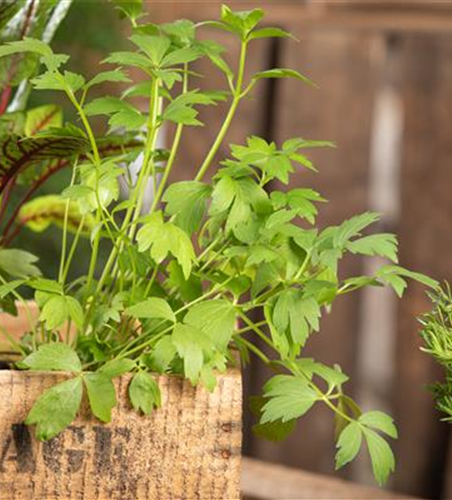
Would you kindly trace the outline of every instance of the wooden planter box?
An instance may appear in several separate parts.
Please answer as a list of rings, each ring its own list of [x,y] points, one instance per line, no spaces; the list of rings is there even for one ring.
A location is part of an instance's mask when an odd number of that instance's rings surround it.
[[[112,422],[107,425],[98,422],[88,411],[86,402],[72,426],[51,441],[43,443],[35,440],[33,429],[22,424],[26,415],[43,390],[67,378],[67,374],[28,372],[3,370],[0,374],[0,500],[195,500],[234,500],[240,497],[241,432],[242,398],[241,376],[238,370],[231,370],[219,377],[217,390],[211,393],[201,387],[193,388],[189,382],[176,377],[160,376],[158,380],[162,394],[162,408],[154,412],[151,417],[139,416],[131,407],[127,397],[128,375],[116,380],[118,406],[113,412]]]

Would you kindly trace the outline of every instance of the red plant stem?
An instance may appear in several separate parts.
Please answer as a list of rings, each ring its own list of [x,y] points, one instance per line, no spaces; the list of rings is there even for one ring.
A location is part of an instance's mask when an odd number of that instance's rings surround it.
[[[4,190],[1,202],[0,213],[0,224],[3,219],[6,213],[7,208],[10,197],[13,189],[16,182],[16,176],[12,177],[7,185]]]
[[[10,236],[9,235],[23,205],[28,202],[38,189],[54,174],[66,166],[67,162],[61,159],[55,166],[48,169],[30,188],[16,207],[13,213],[9,219],[2,234],[2,243],[6,246],[18,235],[22,227],[20,224]]]
[[[12,87],[9,85],[7,85],[1,94],[0,101],[0,115],[2,115],[6,112],[10,99],[12,91]]]

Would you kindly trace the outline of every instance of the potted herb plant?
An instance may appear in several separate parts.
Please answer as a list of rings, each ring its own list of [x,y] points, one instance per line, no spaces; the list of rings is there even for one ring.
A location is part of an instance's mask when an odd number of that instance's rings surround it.
[[[41,276],[35,256],[9,247],[10,238],[4,237],[0,254],[0,298],[11,313],[19,300],[31,322],[20,339],[7,332],[18,359],[0,374],[0,386],[9,396],[0,404],[2,457],[0,479],[8,498],[239,498],[241,385],[236,357],[245,365],[254,355],[276,372],[251,404],[259,420],[254,431],[265,438],[282,439],[291,432],[297,420],[316,405],[327,405],[336,421],[338,469],[351,461],[366,442],[377,483],[383,484],[394,467],[394,457],[386,438],[396,438],[397,431],[391,418],[378,410],[364,413],[342,389],[349,378],[337,367],[329,367],[302,355],[311,334],[320,330],[320,316],[338,297],[366,286],[390,285],[401,296],[408,277],[434,287],[435,281],[397,266],[397,240],[392,234],[361,234],[380,217],[373,213],[355,215],[338,226],[319,229],[315,224],[318,203],[326,201],[313,189],[272,189],[272,180],[288,186],[291,175],[303,175],[303,169],[316,169],[305,153],[309,148],[334,146],[330,142],[293,138],[279,145],[253,136],[240,145],[230,145],[230,157],[217,160],[217,154],[242,102],[264,78],[294,78],[310,86],[312,82],[296,70],[276,68],[244,78],[248,47],[263,38],[291,36],[279,28],[260,27],[263,11],[234,12],[224,5],[220,20],[196,25],[187,19],[161,25],[143,22],[140,1],[122,2],[123,13],[132,21],[131,51],[113,53],[103,62],[109,66],[89,80],[66,69],[69,56],[54,53],[48,45],[32,38],[0,46],[1,59],[31,53],[41,64],[42,72],[31,81],[34,88],[64,92],[77,111],[78,122],[29,134],[10,116],[14,127],[3,137],[2,188],[8,184],[13,164],[17,175],[27,167],[62,161],[72,169],[72,183],[61,193],[21,204],[10,226],[42,231],[51,223],[62,227],[62,251],[56,280]],[[230,102],[224,122],[193,178],[171,183],[171,173],[177,163],[180,141],[186,127],[199,126],[198,106],[216,105],[220,101]],[[391,261],[372,276],[338,277],[339,262],[347,253],[382,256]],[[229,91],[200,92],[191,63],[207,57],[224,75]],[[225,61],[221,44],[198,36],[204,27],[229,32],[240,45],[240,57],[235,72]],[[88,273],[69,281],[69,271],[77,265],[79,241],[86,236],[92,245]],[[121,95],[90,99],[91,88],[106,81],[128,86]],[[176,126],[168,148],[157,149],[158,135],[167,122]],[[93,131],[91,117],[106,117],[110,133],[99,139]],[[32,289],[39,316],[35,322],[22,292]],[[130,81],[127,68],[139,69],[143,77],[137,84]],[[154,194],[149,210],[143,210],[150,179]],[[127,184],[130,198],[120,201],[119,181]],[[109,260],[99,265],[100,246],[109,248]],[[128,166],[138,158],[139,172],[135,180]],[[147,99],[147,111],[140,111],[135,98]],[[274,354],[269,358],[259,346],[262,340]],[[30,159],[16,161],[25,151]],[[37,428],[32,435],[23,424]]]

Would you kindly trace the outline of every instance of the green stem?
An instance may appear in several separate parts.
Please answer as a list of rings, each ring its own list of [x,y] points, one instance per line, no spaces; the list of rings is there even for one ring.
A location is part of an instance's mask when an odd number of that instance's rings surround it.
[[[231,124],[237,110],[239,104],[242,98],[242,89],[245,69],[247,49],[247,41],[242,41],[240,58],[237,82],[233,99],[231,106],[224,123],[205,160],[199,170],[195,178],[196,181],[201,181],[204,177],[210,166],[215,156],[222,144]]]

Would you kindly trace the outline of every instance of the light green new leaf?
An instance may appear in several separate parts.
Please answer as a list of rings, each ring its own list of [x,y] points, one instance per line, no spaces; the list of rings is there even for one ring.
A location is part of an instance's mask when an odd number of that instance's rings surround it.
[[[393,420],[390,416],[380,411],[371,411],[361,415],[359,418],[359,422],[366,426],[382,432],[395,439],[398,437],[398,432]]]
[[[166,191],[163,197],[163,201],[167,203],[165,211],[169,216],[175,216],[175,223],[190,235],[199,229],[201,223],[206,211],[206,202],[211,192],[211,187],[201,182],[193,181],[186,181],[172,184]]]
[[[170,306],[166,300],[154,297],[145,300],[126,309],[126,314],[138,319],[164,319],[172,322],[176,322],[176,318]]]
[[[26,357],[21,363],[21,367],[27,368],[31,370],[40,371],[63,371],[79,373],[82,369],[81,362],[76,352],[67,344],[59,342],[52,342],[54,343],[45,344],[39,347],[38,350]]]
[[[47,390],[41,395],[32,408],[25,421],[25,425],[37,425],[36,430],[36,435],[37,439],[44,441],[50,440],[71,424],[74,420],[80,407],[83,393],[83,384],[81,376],[58,384]]]
[[[389,265],[381,267],[377,272],[375,276],[379,279],[388,284],[392,287],[399,297],[401,298],[407,285],[407,281],[403,278],[408,278],[418,282],[430,288],[434,289],[438,287],[439,283],[435,280],[425,275],[411,271],[396,265]]]
[[[164,57],[168,51],[171,45],[171,41],[168,37],[164,36],[154,36],[135,34],[130,37],[130,40],[146,54],[152,62],[154,66],[159,67],[161,64]]]
[[[379,256],[387,258],[394,262],[398,262],[397,251],[397,245],[398,245],[396,236],[392,234],[383,233],[368,236],[352,241],[347,244],[347,249],[353,253],[370,256]]]
[[[226,350],[231,339],[234,331],[236,312],[232,303],[227,300],[221,299],[209,300],[201,302],[191,307],[184,319],[184,322],[197,328],[204,332],[221,351]]]
[[[150,415],[154,408],[159,408],[161,405],[161,395],[159,386],[155,379],[148,373],[144,372],[138,372],[133,378],[129,387],[129,396],[133,407],[137,412],[141,411],[146,415]]]
[[[83,377],[87,391],[90,405],[93,414],[101,421],[107,423],[111,421],[111,410],[115,407],[117,402],[115,388],[113,383],[110,377],[103,373],[98,372],[87,374]]]
[[[302,416],[312,407],[319,398],[317,394],[307,383],[304,379],[298,378],[288,375],[277,375],[266,383],[263,389],[264,397],[268,399],[267,403],[262,408],[263,413],[261,421],[262,424],[273,421],[280,420],[284,423]]]
[[[119,359],[110,361],[105,364],[100,368],[99,367],[98,373],[102,373],[111,379],[122,375],[131,372],[136,366],[136,362],[130,359],[127,358],[123,359]]]
[[[387,481],[388,477],[395,469],[395,460],[394,455],[388,443],[379,435],[375,432],[365,428],[364,433],[371,459],[374,476],[378,484],[382,487]]]
[[[50,298],[44,305],[41,311],[40,317],[40,321],[44,323],[46,328],[51,331],[60,327],[68,320],[69,316],[69,309],[66,297],[57,295]]]
[[[34,255],[26,251],[15,249],[0,249],[0,269],[15,278],[26,278],[39,276],[41,273],[39,269],[35,264],[39,259]]]
[[[363,435],[360,425],[356,422],[351,422],[342,431],[337,442],[337,446],[338,450],[336,456],[336,471],[345,465],[353,460],[357,455],[361,447]]]

